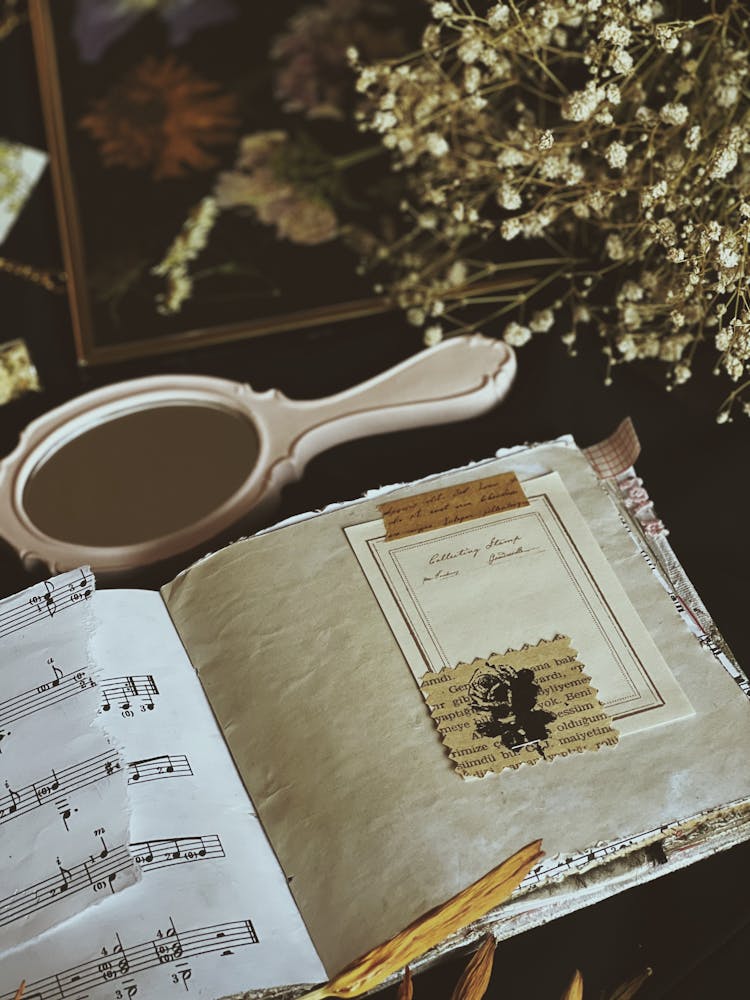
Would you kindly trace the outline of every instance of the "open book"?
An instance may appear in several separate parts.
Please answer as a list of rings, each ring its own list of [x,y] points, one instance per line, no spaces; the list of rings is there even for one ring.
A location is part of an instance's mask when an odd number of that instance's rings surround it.
[[[566,438],[504,452],[493,459],[287,521],[201,560],[157,593],[124,590],[98,592],[86,569],[52,579],[0,604],[0,1000],[10,1000],[24,978],[27,998],[50,1000],[252,996],[292,995],[324,979],[490,869],[527,842],[541,836],[547,856],[505,907],[448,941],[426,961],[491,929],[500,939],[745,839],[750,818],[750,713],[746,682],[672,553],[664,529],[628,461],[612,464],[612,446],[582,452]]]

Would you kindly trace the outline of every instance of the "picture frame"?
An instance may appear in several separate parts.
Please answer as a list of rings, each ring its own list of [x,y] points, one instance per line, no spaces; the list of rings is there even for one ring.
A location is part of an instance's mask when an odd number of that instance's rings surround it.
[[[153,9],[107,47],[106,55],[95,63],[86,63],[77,52],[71,31],[77,0],[30,0],[29,9],[74,335],[79,364],[93,365],[174,352],[213,344],[348,321],[388,311],[392,306],[356,270],[356,250],[339,238],[316,245],[296,245],[248,213],[220,213],[221,236],[225,244],[247,250],[246,259],[230,260],[225,249],[208,248],[208,296],[195,295],[177,315],[162,315],[156,306],[161,293],[153,269],[201,198],[208,196],[220,171],[231,171],[239,139],[250,132],[305,134],[310,124],[302,115],[290,115],[274,101],[267,63],[272,40],[300,5],[290,0],[275,5],[273,14],[254,16],[263,29],[253,33],[254,47],[245,60],[237,53],[243,18],[252,17],[251,5],[237,4],[238,21],[201,28],[192,39],[170,48],[165,24]],[[187,166],[182,177],[155,179],[151,173],[103,163],[89,127],[92,110],[129,70],[128,60],[160,59],[190,66],[194,54],[199,67],[194,74],[205,82],[207,64],[226,72],[226,79],[210,85],[230,96],[235,90],[253,108],[249,119],[238,109],[234,139],[202,151],[215,166],[201,174]],[[323,121],[324,143],[337,152],[344,148],[355,163],[354,191],[376,190],[383,173],[383,161],[374,172],[367,162],[374,137],[358,137],[350,121]],[[373,202],[361,205],[352,197],[354,224],[339,222],[340,231],[355,231],[366,216],[382,219],[383,205],[373,214]],[[227,45],[227,58],[206,58],[206,52],[219,51],[223,37]],[[142,258],[133,263],[133,247],[141,241]],[[241,81],[233,72],[248,65],[250,70]],[[394,27],[388,26],[383,36],[393,38]],[[218,9],[237,0],[219,0]]]

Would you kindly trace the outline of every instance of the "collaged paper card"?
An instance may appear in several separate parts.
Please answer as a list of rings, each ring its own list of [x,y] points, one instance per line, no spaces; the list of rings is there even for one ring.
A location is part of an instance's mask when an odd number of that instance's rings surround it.
[[[0,244],[2,244],[40,177],[48,158],[46,153],[18,143],[0,140]]]
[[[421,687],[436,726],[458,773],[463,777],[481,777],[486,774],[554,758],[618,743],[618,735],[566,636],[557,636],[535,644],[441,670],[423,674]]]
[[[423,686],[426,675],[555,636],[568,635],[602,703],[621,736],[693,714],[690,705],[557,473],[552,473],[522,483],[529,505],[388,542],[382,519],[345,528],[350,543],[417,681]]]

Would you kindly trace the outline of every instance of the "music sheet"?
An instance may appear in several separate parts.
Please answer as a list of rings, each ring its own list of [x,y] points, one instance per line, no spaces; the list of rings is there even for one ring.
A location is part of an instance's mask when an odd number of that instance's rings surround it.
[[[118,749],[97,722],[101,701],[99,679],[88,653],[94,580],[89,571],[79,570],[48,580],[0,603],[0,822],[2,883],[0,889],[0,954],[135,883],[140,872],[129,851],[129,814],[125,767]]]
[[[77,917],[0,962],[0,1000],[11,1000],[21,979],[27,979],[26,1000],[126,1000],[137,995],[155,1000],[188,994],[210,1000],[249,989],[323,980],[325,974],[287,887],[287,883],[241,783],[197,679],[158,594],[135,591],[98,593],[94,607],[98,618],[92,651],[104,674],[99,690],[108,729],[124,748],[132,811],[131,848],[143,871],[142,881],[101,908]]]

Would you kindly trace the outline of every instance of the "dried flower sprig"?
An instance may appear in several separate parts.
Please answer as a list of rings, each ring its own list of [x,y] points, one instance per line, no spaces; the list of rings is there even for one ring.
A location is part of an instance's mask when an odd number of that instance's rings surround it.
[[[652,974],[652,968],[646,968],[644,971],[621,985],[610,995],[609,1000],[631,1000],[640,990]]]
[[[442,0],[431,4],[432,17],[418,51],[405,58],[366,64],[352,51],[361,96],[360,127],[378,134],[407,183],[402,232],[390,243],[381,242],[364,262],[386,294],[397,301],[432,343],[447,334],[499,323],[506,340],[517,347],[555,325],[572,353],[581,328],[600,330],[609,379],[616,364],[650,358],[665,364],[668,389],[689,381],[698,349],[712,341],[719,353],[716,368],[736,384],[720,408],[719,421],[727,420],[738,401],[750,415],[750,271],[746,254],[750,230],[750,48],[746,5],[731,0],[664,5],[656,0],[507,0]],[[558,258],[530,292],[473,295],[470,287],[477,281],[484,286],[510,259],[525,267],[551,250]],[[466,294],[449,302],[445,291],[461,285]]]
[[[568,986],[562,995],[561,1000],[583,1000],[583,979],[579,970],[576,970]]]
[[[451,996],[451,1000],[483,1000],[489,986],[493,967],[496,942],[492,935],[488,935],[478,950],[472,957],[460,978]],[[619,986],[606,1000],[632,1000],[653,972],[648,968],[643,972]],[[580,971],[576,970],[570,982],[562,995],[561,1000],[584,1000],[584,982]],[[396,1000],[413,1000],[413,985],[410,971],[407,967],[398,989]]]
[[[357,997],[379,985],[454,933],[483,917],[507,899],[542,858],[541,841],[534,841],[460,893],[415,921],[389,941],[377,946],[355,961],[328,983],[305,996],[305,1000],[322,1000],[329,997],[348,998]]]
[[[492,972],[496,943],[494,936],[490,934],[486,936],[482,944],[469,961],[453,992],[451,1000],[482,1000],[488,988]]]
[[[409,967],[407,966],[398,987],[396,1000],[413,1000],[413,981]]]
[[[28,20],[28,14],[27,10],[22,8],[19,0],[3,0],[3,4],[0,7],[0,41],[9,36],[15,29]]]
[[[151,268],[151,274],[165,279],[166,289],[157,299],[157,310],[163,315],[171,315],[180,311],[184,303],[192,295],[193,281],[189,268],[191,262],[197,258],[206,246],[219,213],[217,198],[207,195],[192,210],[161,261]]]

